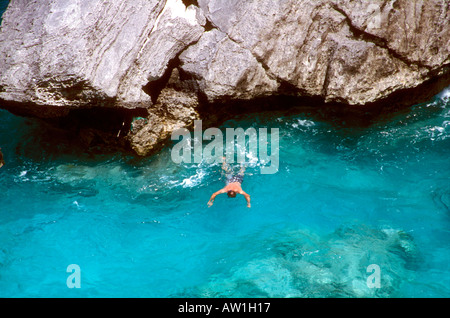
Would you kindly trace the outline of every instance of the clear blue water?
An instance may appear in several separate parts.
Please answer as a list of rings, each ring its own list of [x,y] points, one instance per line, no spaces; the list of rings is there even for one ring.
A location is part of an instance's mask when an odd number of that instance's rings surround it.
[[[0,110],[0,141],[6,164],[0,171],[0,297],[450,297],[450,91],[446,90],[431,101],[387,117],[368,127],[323,120],[306,112],[297,114],[269,113],[242,116],[227,122],[221,127],[258,127],[280,128],[280,170],[274,175],[261,175],[258,162],[249,166],[242,188],[252,196],[252,208],[246,208],[244,197],[233,199],[218,196],[213,207],[208,208],[206,204],[211,194],[223,186],[219,165],[193,164],[175,164],[170,159],[170,145],[154,156],[140,160],[119,153],[105,154],[83,152],[68,141],[70,137],[58,133],[35,120],[18,117]],[[67,267],[76,263],[81,269],[81,288],[67,288]],[[369,264],[380,266],[380,288],[368,288]]]
[[[243,198],[216,197],[214,207],[206,208],[210,194],[224,185],[219,165],[193,164],[175,165],[170,159],[170,145],[157,155],[140,160],[118,153],[84,152],[73,137],[50,128],[36,120],[21,118],[0,109],[0,141],[6,164],[0,171],[0,297],[450,297],[450,92],[448,88],[431,101],[383,118],[368,127],[337,121],[324,120],[305,111],[297,114],[266,113],[243,116],[227,122],[220,128],[233,127],[280,128],[280,171],[273,175],[261,175],[258,161],[249,166],[243,187],[252,197],[252,207],[247,209]],[[81,270],[81,288],[67,288],[69,264],[78,264]],[[366,269],[371,264],[379,265],[380,288],[369,288],[367,281],[372,272]],[[0,0],[0,14],[9,1]]]

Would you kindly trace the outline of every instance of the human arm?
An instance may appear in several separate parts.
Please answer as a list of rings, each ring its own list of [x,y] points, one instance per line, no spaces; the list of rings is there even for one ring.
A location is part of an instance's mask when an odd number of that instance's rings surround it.
[[[214,193],[213,193],[210,199],[207,204],[208,204],[208,207],[211,207],[213,204],[215,197],[219,194],[225,193],[227,191],[223,189],[222,189],[218,191]]]
[[[247,202],[247,207],[250,208],[251,206],[250,199],[251,201],[250,197],[251,196],[243,191],[242,190],[240,194],[242,194],[245,198]]]

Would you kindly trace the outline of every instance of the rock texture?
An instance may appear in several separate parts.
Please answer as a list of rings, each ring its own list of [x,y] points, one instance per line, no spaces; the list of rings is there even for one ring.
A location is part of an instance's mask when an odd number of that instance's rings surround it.
[[[180,51],[193,42],[198,40],[203,33],[203,29],[196,20],[196,10],[193,6],[187,9],[181,1],[174,0],[162,1],[157,0],[119,1],[73,1],[59,0],[37,1],[20,0],[12,2],[5,13],[0,36],[1,45],[0,54],[1,66],[0,71],[1,99],[44,105],[74,107],[86,106],[105,101],[109,104],[126,108],[145,107],[151,102],[150,97],[142,88],[150,82],[162,77],[169,61]]]
[[[383,101],[391,103],[390,97],[403,92],[399,99],[411,95],[413,89],[431,81],[434,85],[428,86],[425,95],[429,96],[450,83],[450,2],[441,0],[416,1],[402,0],[206,0],[191,1],[171,0],[102,1],[98,0],[16,0],[11,2],[3,17],[0,33],[0,106],[16,113],[46,118],[69,116],[78,109],[100,107],[145,112],[144,120],[130,119],[125,126],[126,133],[121,134],[138,154],[144,155],[152,151],[177,127],[191,127],[194,119],[202,118],[200,108],[214,103],[214,112],[219,115],[225,102],[283,95],[320,98],[325,103],[361,106]]]
[[[296,94],[322,97],[327,101],[336,101],[358,105],[366,104],[386,97],[397,90],[416,86],[433,76],[448,72],[450,46],[449,1],[347,1],[343,0],[305,1],[241,1],[199,0],[200,7],[209,21],[220,31],[223,37],[204,34],[199,42],[182,54],[183,68],[201,78],[204,90],[210,100],[221,99],[224,95],[243,96],[241,89],[254,91],[258,94],[274,94],[281,83],[287,83]],[[204,52],[200,61],[196,60],[197,50]],[[240,73],[234,70],[236,60],[241,60],[239,65]],[[227,82],[223,83],[223,72],[228,74]],[[232,60],[224,67],[220,62]],[[260,69],[264,70],[264,76],[259,75]],[[232,86],[233,90],[220,88]],[[245,82],[244,87],[235,83]],[[241,58],[233,58],[237,53]],[[203,47],[210,47],[208,52]]]
[[[364,226],[340,227],[335,232],[322,236],[299,230],[283,233],[283,242],[278,238],[276,242],[269,240],[261,241],[267,251],[265,257],[251,259],[248,263],[237,264],[223,273],[211,275],[206,284],[188,290],[192,297],[243,298],[251,297],[272,298],[300,297],[315,298],[334,297],[355,298],[359,297],[378,298],[396,297],[406,281],[416,281],[415,270],[422,259],[412,237],[403,231],[389,228],[381,229],[372,229]],[[381,288],[370,288],[368,284],[371,272],[369,264],[374,264],[381,267]],[[249,247],[250,251],[255,246]]]

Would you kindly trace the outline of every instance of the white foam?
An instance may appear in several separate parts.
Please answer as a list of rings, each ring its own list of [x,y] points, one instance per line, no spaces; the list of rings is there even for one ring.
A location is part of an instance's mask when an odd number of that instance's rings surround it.
[[[439,94],[438,93],[438,98],[445,102],[450,102],[450,86],[446,88]]]
[[[252,167],[253,167],[257,166],[259,161],[258,156],[252,153],[248,152],[247,154],[246,152],[246,157],[248,160],[248,165]]]
[[[77,209],[81,209],[82,208],[78,202],[79,201],[74,200],[76,201],[73,201],[72,203]]]
[[[294,128],[298,128],[299,126],[308,128],[311,127],[315,126],[315,123],[313,121],[304,119],[297,119],[297,122],[294,122],[291,126]]]
[[[299,119],[298,122],[300,126],[306,127],[310,127],[315,126],[315,123],[313,121],[309,120],[303,120]]]
[[[186,178],[181,182],[181,186],[185,187],[184,188],[188,187],[189,188],[194,187],[200,184],[205,176],[206,174],[203,170],[199,169],[196,172],[196,174],[188,178]]]

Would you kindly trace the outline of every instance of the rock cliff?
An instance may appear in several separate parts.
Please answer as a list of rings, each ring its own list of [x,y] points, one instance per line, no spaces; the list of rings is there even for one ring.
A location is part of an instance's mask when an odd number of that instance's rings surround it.
[[[317,98],[325,104],[362,108],[377,104],[411,104],[421,98],[428,98],[450,84],[450,2],[441,0],[414,1],[406,0],[184,0],[89,1],[73,0],[15,0],[10,3],[3,17],[0,33],[0,106],[16,114],[46,118],[70,118],[80,110],[91,109],[87,116],[95,117],[99,108],[108,110],[112,117],[104,116],[97,119],[115,123],[108,127],[112,136],[125,140],[140,156],[153,152],[177,127],[191,127],[194,120],[203,118],[211,112],[219,115],[227,103],[287,95],[296,98]]]

